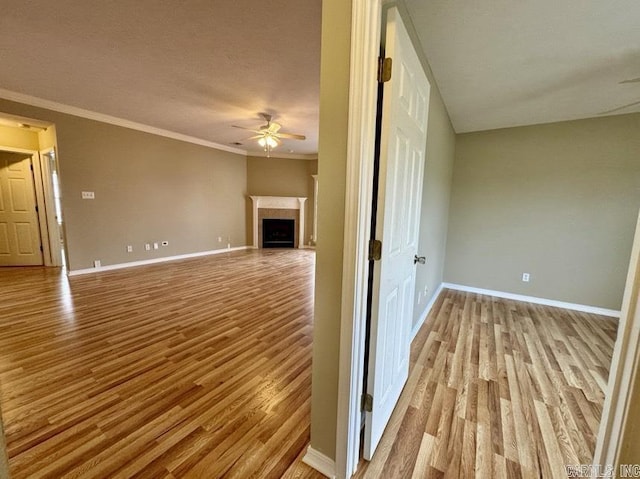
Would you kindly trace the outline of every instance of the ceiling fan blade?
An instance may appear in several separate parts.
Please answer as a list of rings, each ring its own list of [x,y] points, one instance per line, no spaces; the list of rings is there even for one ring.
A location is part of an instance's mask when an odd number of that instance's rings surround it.
[[[264,138],[264,135],[260,134],[259,135],[255,135],[247,138],[247,140],[252,140],[257,139]]]
[[[615,112],[640,104],[640,101],[636,101],[629,104],[624,105],[613,109],[597,113],[599,114],[597,115],[603,115]]]
[[[619,84],[636,83],[640,83],[640,77],[638,77],[636,78],[624,80],[619,82]]]
[[[303,140],[307,139],[305,135],[294,134],[288,133],[277,133],[277,136],[283,138],[290,139]]]
[[[280,124],[273,122],[269,124],[268,129],[271,133],[276,133],[280,130],[281,126]]]
[[[251,128],[241,127],[243,126],[232,125],[232,127],[249,131],[257,133],[262,133],[260,132],[262,131]]]

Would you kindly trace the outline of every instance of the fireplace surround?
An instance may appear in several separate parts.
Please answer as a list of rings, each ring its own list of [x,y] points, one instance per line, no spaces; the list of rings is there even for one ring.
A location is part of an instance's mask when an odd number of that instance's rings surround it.
[[[250,196],[253,204],[253,248],[259,248],[263,247],[263,219],[285,219],[294,220],[294,243],[293,247],[304,248],[305,214],[305,207],[306,197],[285,197],[263,196]]]

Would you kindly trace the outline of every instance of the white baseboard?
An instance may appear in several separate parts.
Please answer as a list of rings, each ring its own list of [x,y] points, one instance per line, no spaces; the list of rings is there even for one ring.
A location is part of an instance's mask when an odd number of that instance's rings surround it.
[[[414,326],[411,337],[412,342],[419,330],[424,323],[432,308],[441,292],[443,288],[443,283],[441,283],[436,290],[432,297],[427,304],[419,319],[418,323]]]
[[[103,266],[85,269],[73,270],[68,272],[68,276],[74,276],[100,272],[127,268],[153,264],[198,257],[225,253],[235,251],[251,249],[253,247],[247,246],[242,246],[240,247],[227,248],[187,254],[136,261]]]
[[[520,301],[573,310],[600,315],[619,318],[621,313],[620,311],[592,306],[566,302],[536,297],[479,288],[469,286],[450,283],[443,283],[442,287],[455,290],[469,292]]]
[[[336,479],[336,466],[335,461],[314,449],[309,445],[302,461],[303,462],[322,474],[331,479]]]

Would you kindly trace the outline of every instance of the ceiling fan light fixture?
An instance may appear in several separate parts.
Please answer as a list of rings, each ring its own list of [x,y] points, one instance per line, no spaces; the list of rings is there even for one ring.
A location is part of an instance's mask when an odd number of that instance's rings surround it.
[[[270,149],[274,148],[278,146],[278,142],[276,138],[271,134],[269,133],[265,133],[264,135],[259,138],[258,139],[258,143],[261,147],[266,149]]]
[[[267,146],[268,144],[270,148],[274,148],[279,145],[278,144],[277,140],[272,136],[270,135],[268,135],[266,139]]]

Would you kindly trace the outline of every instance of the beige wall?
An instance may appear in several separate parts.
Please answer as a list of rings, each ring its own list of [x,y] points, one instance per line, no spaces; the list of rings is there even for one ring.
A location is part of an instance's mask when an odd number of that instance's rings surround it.
[[[7,101],[0,99],[0,111],[51,122],[56,125],[63,205],[70,270],[93,268],[93,260],[101,260],[103,266],[140,260],[226,248],[228,241],[233,246],[246,246],[246,157],[86,119]],[[146,252],[143,243],[169,241],[169,246]],[[95,191],[95,200],[81,200],[81,191]],[[134,253],[126,253],[126,245],[134,246]]]
[[[309,160],[256,157],[248,156],[247,161],[247,194],[261,196],[277,196],[306,197],[305,210],[305,232],[304,243],[309,245],[313,227],[313,214],[314,188],[312,175],[317,174],[318,166],[318,160]]]
[[[53,147],[57,146],[57,139],[56,130],[54,124],[45,130],[38,131],[39,146],[41,151],[48,150]]]
[[[314,327],[312,373],[311,445],[314,449],[331,458],[335,458],[338,389],[338,369],[342,284],[342,263],[344,232],[345,186],[347,151],[347,132],[351,5],[351,0],[324,0],[322,4],[322,27],[318,179],[319,183],[318,208],[318,239],[316,247],[316,261]]]
[[[640,114],[633,114],[458,135],[457,139],[445,274],[445,281],[470,286],[620,310],[640,197]],[[528,284],[521,281],[523,271],[532,274]]]
[[[33,131],[19,128],[0,125],[0,146],[24,149],[39,151],[40,147],[38,133]]]

